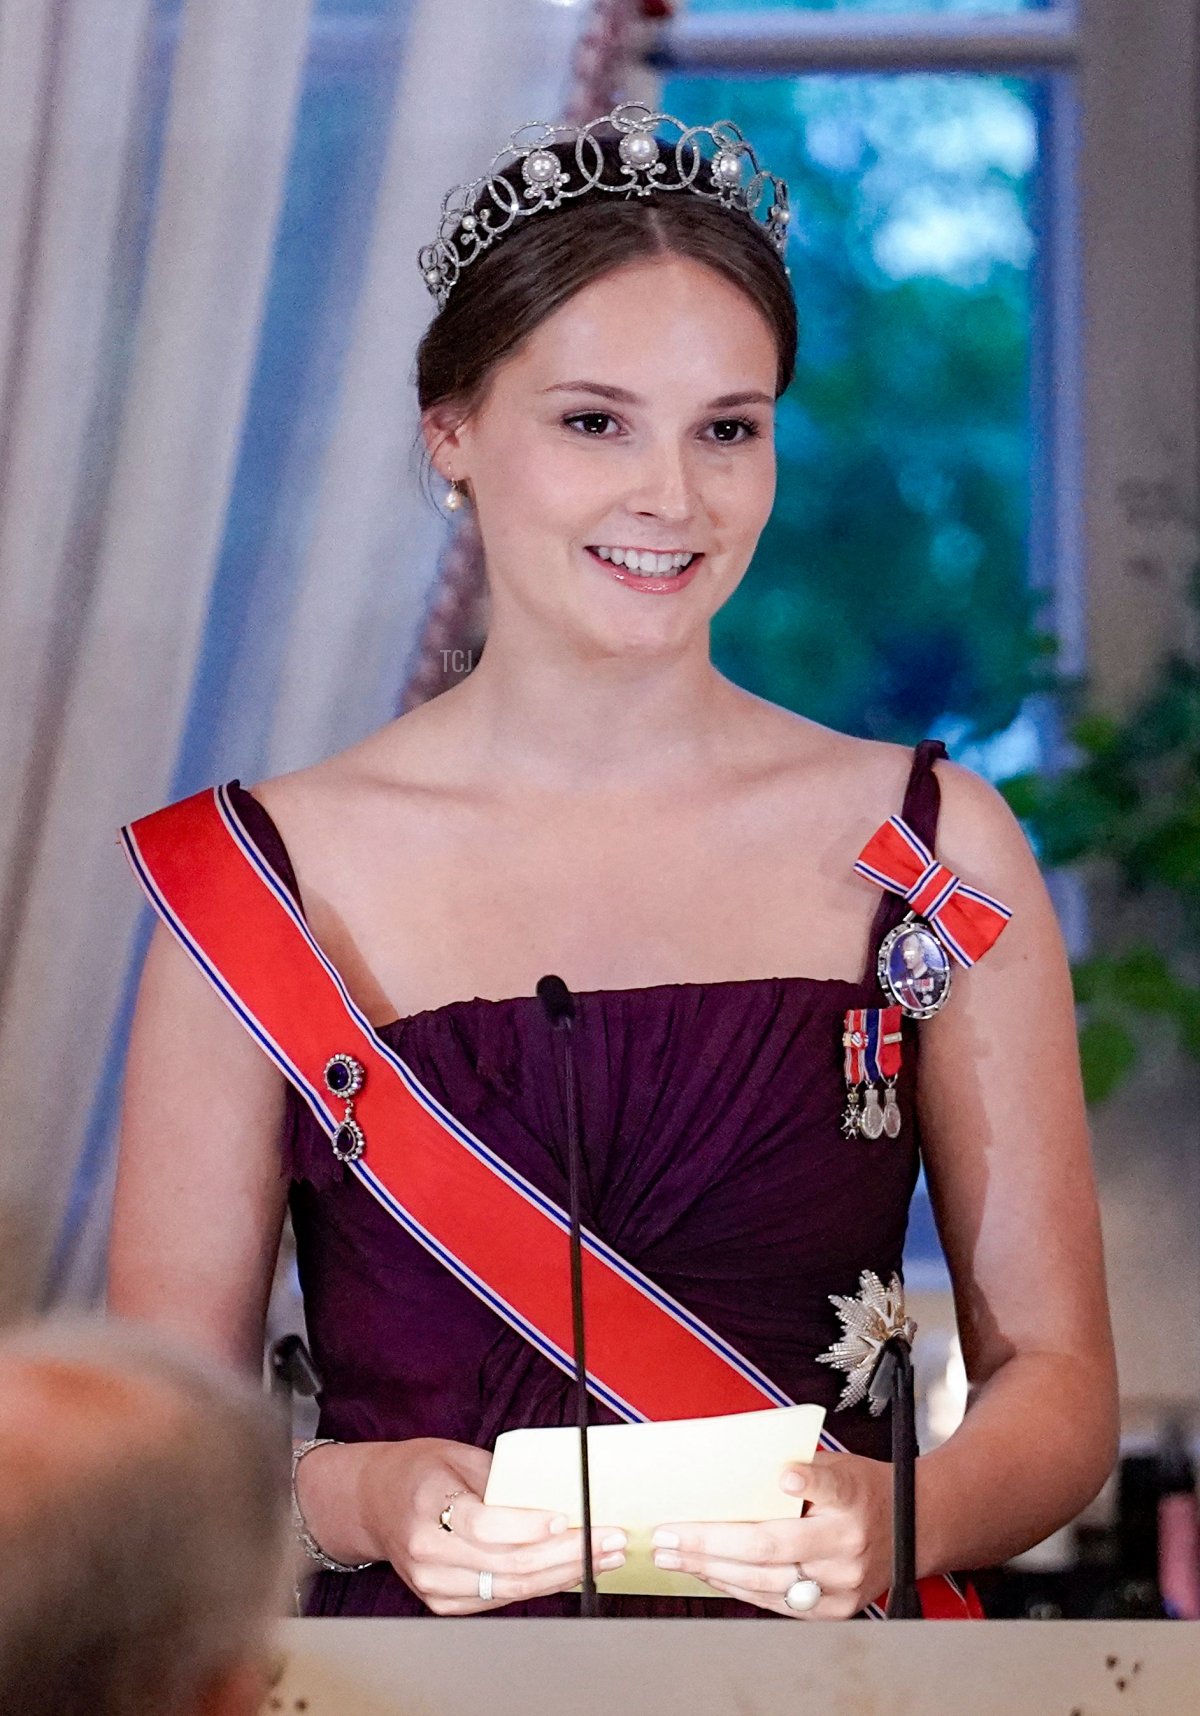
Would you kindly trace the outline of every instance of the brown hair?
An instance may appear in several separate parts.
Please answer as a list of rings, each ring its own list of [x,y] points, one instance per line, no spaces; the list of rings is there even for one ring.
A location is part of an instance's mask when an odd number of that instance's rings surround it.
[[[466,267],[417,347],[417,387],[420,410],[457,400],[467,414],[480,403],[492,374],[546,318],[593,280],[633,260],[674,255],[706,264],[745,293],[770,326],[777,345],[777,396],[787,388],[794,370],[797,345],[796,306],[785,267],[759,223],[749,215],[688,191],[626,197],[595,189],[555,209],[523,217],[489,249]],[[575,162],[571,145],[552,145],[569,175]],[[602,144],[607,160],[606,181],[615,180],[616,144]],[[520,200],[519,168],[502,173]]]

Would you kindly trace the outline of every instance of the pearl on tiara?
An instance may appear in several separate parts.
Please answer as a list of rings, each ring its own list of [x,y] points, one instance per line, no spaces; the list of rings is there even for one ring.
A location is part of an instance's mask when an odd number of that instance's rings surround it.
[[[626,102],[580,127],[531,121],[515,130],[481,177],[445,193],[436,238],[419,252],[418,263],[425,281],[441,310],[463,270],[524,216],[553,209],[592,190],[641,197],[661,192],[686,191],[754,217],[781,258],[785,250],[789,216],[787,184],[761,167],[753,148],[733,121],[720,120],[709,126],[690,125],[639,102]],[[603,137],[616,134],[619,166],[612,163],[600,147]],[[501,175],[519,168],[516,184]],[[566,146],[565,161],[551,145]]]
[[[636,131],[623,136],[618,146],[618,151],[622,160],[635,168],[644,167],[657,160],[658,149],[656,141],[649,131]]]

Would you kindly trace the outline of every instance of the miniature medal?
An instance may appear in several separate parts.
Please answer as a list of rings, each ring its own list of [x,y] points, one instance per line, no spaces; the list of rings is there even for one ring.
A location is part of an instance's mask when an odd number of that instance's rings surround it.
[[[894,1088],[901,1066],[902,1029],[901,1008],[895,1005],[887,1008],[847,1010],[843,1024],[844,1072],[847,1088],[847,1106],[843,1116],[842,1131],[848,1138],[860,1134],[873,1141],[885,1134],[895,1138],[900,1131],[900,1112]],[[860,1086],[865,1087],[860,1099]]]
[[[872,1084],[868,1084],[865,1096],[865,1104],[859,1123],[862,1134],[873,1141],[882,1135],[884,1128],[884,1119],[878,1089]]]

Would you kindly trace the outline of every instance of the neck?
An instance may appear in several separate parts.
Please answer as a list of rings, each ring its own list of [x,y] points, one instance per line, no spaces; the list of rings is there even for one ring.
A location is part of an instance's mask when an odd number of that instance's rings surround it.
[[[492,630],[478,664],[469,677],[439,699],[454,725],[453,743],[462,746],[492,776],[537,789],[565,792],[680,788],[712,770],[728,743],[730,714],[747,696],[717,672],[708,656],[706,633],[675,656],[599,655],[588,659],[562,649],[518,650],[507,647],[503,630]]]

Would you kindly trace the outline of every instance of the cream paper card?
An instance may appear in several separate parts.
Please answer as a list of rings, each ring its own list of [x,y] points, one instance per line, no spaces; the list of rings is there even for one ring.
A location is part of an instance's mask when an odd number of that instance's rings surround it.
[[[723,1416],[649,1423],[592,1426],[588,1433],[593,1528],[622,1527],[630,1538],[623,1567],[597,1576],[597,1591],[609,1593],[709,1597],[722,1595],[692,1575],[656,1569],[649,1537],[662,1523],[760,1521],[799,1516],[804,1502],[778,1487],[784,1465],[812,1460],[825,1416],[823,1407],[803,1405]],[[553,1427],[512,1430],[498,1437],[484,1499],[489,1504],[562,1512],[576,1528],[582,1523],[578,1428]]]

